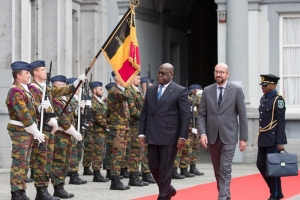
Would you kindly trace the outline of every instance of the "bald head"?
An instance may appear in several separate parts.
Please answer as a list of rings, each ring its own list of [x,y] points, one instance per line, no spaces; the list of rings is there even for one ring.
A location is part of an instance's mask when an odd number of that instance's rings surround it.
[[[216,81],[219,86],[220,86],[224,85],[227,81],[228,76],[229,78],[228,66],[224,63],[220,63],[215,66],[214,76]]]
[[[174,67],[169,63],[166,63],[162,64],[159,68],[159,69],[157,73],[157,79],[159,84],[164,85],[168,83],[172,80],[174,71]]]

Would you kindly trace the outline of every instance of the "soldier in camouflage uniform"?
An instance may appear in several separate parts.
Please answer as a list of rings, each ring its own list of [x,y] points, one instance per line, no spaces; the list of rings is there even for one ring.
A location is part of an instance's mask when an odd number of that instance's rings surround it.
[[[129,172],[130,177],[128,185],[133,186],[145,186],[149,185],[149,183],[145,181],[145,182],[139,179],[139,170],[138,172],[139,165],[139,161],[141,153],[141,146],[139,142],[138,132],[139,122],[140,115],[144,100],[144,97],[138,89],[137,87],[138,87],[141,81],[139,75],[137,75],[132,81],[128,91],[127,92],[129,98],[128,102],[130,115],[130,129],[129,133],[130,141],[130,146],[126,146],[129,151],[129,156],[128,160]],[[151,174],[149,172],[148,175],[152,178]]]
[[[102,83],[96,81],[90,83],[90,88],[93,94],[91,102],[92,107],[91,111],[92,115],[92,122],[90,123],[89,130],[91,134],[92,140],[90,144],[92,151],[92,166],[94,178],[93,176],[93,182],[107,182],[109,179],[102,176],[100,172],[101,166],[102,165],[106,149],[106,133],[110,131],[107,124],[107,105],[103,102],[102,97],[103,92],[102,87]]]
[[[53,105],[55,112],[58,116],[58,124],[59,126],[55,136],[54,150],[53,161],[50,173],[51,175],[51,181],[54,186],[54,192],[53,196],[64,198],[71,198],[75,195],[67,192],[64,188],[65,179],[70,165],[70,161],[72,142],[71,135],[79,141],[83,140],[81,134],[76,130],[72,124],[74,120],[71,106],[69,105],[64,113],[61,113],[66,105],[67,100],[65,96],[61,96],[63,97],[53,98]],[[51,80],[53,87],[66,87],[66,77],[61,75],[57,75],[59,76],[52,77]],[[73,84],[76,88],[81,81],[85,81],[86,77],[84,74],[79,76],[79,77]]]
[[[79,176],[78,170],[79,164],[81,160],[82,154],[82,149],[81,147],[77,145],[78,141],[75,137],[72,137],[72,145],[70,162],[70,166],[69,171],[70,177],[69,184],[73,184],[77,185],[86,184],[87,182],[86,180],[82,180]],[[70,102],[70,105],[72,109],[73,117],[72,125],[77,128],[78,118],[78,109],[81,109],[85,107],[85,101],[79,99],[78,94],[81,91],[78,89],[74,95]],[[68,78],[66,82],[67,85],[73,84],[77,79],[78,78]]]
[[[189,158],[190,158],[189,165],[190,163],[190,168],[189,172],[196,175],[201,176],[199,175],[204,175],[204,173],[200,171],[196,168],[196,164],[197,162],[198,156],[200,149],[200,145],[199,134],[195,134],[196,131],[193,132],[192,137],[191,144],[192,150],[191,154]],[[202,86],[198,84],[194,84],[196,85],[191,85],[189,88],[190,92],[189,99],[194,102],[194,112],[193,112],[195,120],[197,119],[196,117],[198,114],[198,110],[197,108],[199,107],[202,95]],[[193,122],[192,122],[190,127],[190,131],[194,130],[192,128]],[[195,123],[197,127],[197,123],[195,121]]]
[[[18,61],[11,64],[12,71],[14,82],[9,90],[7,95],[6,102],[10,119],[7,128],[9,134],[12,142],[12,153],[11,151],[12,162],[10,175],[11,197],[12,200],[30,200],[26,195],[25,188],[26,190],[26,160],[28,156],[28,150],[32,142],[33,138],[35,138],[40,142],[45,142],[45,137],[43,133],[38,130],[37,123],[36,109],[32,95],[29,90],[27,86],[30,80],[30,64],[20,61]]]
[[[120,164],[125,158],[127,139],[129,127],[129,118],[130,116],[128,106],[128,95],[127,95],[124,87],[122,87],[119,81],[114,72],[112,72],[112,76],[114,77],[116,85],[112,87],[109,91],[107,99],[107,104],[109,115],[109,124],[111,128],[107,136],[107,146],[108,150],[107,165],[107,170],[108,178],[111,177],[111,184],[110,189],[115,190],[126,190],[131,187],[123,184],[120,180],[119,174],[120,172]]]

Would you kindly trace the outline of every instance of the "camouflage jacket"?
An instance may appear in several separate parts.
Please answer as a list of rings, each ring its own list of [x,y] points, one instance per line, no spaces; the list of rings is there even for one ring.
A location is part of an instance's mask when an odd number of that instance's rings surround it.
[[[188,97],[191,104],[191,111],[193,114],[191,120],[191,126],[193,122],[193,118],[194,116],[195,120],[196,121],[197,118],[196,118],[198,114],[198,108],[200,104],[202,96],[203,95],[199,95],[193,96],[195,95],[189,95]],[[197,123],[195,122],[196,127],[197,125]]]
[[[36,111],[37,109],[35,105],[34,98],[32,98],[32,94],[24,89],[21,84],[16,81],[15,81],[11,87],[10,88],[8,92],[6,100],[6,104],[8,109],[8,113],[11,120],[14,120],[19,121],[23,123],[25,127],[31,126],[32,124],[37,122],[36,119]],[[8,123],[7,128],[7,130],[14,131],[24,131],[24,127],[19,126]]]
[[[72,123],[75,128],[76,129],[77,129],[78,113],[78,108],[79,110],[78,105],[78,101],[75,97],[74,95],[70,102],[70,104],[72,111],[73,119],[74,119]],[[68,101],[68,98],[67,99]]]
[[[130,117],[128,105],[128,102],[127,102],[129,98],[126,91],[129,89],[127,87],[124,92],[116,85],[109,90],[107,100],[107,104],[109,115],[109,125],[111,125],[112,129],[123,129],[128,126],[129,121]]]
[[[134,125],[138,125],[139,124],[139,120],[142,108],[143,107],[144,97],[141,93],[141,92],[137,90],[137,89],[130,85],[128,91],[127,89],[127,93],[129,97],[128,104],[130,115],[130,124]]]
[[[92,105],[91,111],[93,122],[89,129],[92,132],[96,132],[105,133],[107,128],[108,128],[107,121],[107,106],[102,100],[102,104],[95,96],[93,96],[91,101]]]
[[[58,126],[63,128],[65,130],[69,129],[74,122],[74,118],[72,108],[69,104],[65,112],[62,115],[61,113],[66,104],[67,101],[65,100],[61,97],[56,97],[58,98],[53,98],[53,106],[54,110],[58,117]]]

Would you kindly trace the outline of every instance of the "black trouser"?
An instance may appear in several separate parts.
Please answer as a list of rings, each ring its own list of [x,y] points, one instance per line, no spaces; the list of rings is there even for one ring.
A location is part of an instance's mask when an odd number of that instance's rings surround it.
[[[271,197],[276,199],[280,199],[283,198],[282,190],[281,185],[281,181],[280,177],[267,177],[265,176],[266,168],[266,159],[267,153],[274,153],[278,152],[276,146],[271,146],[273,147],[258,147],[258,149],[257,160],[256,165],[265,181],[267,184],[270,190]]]

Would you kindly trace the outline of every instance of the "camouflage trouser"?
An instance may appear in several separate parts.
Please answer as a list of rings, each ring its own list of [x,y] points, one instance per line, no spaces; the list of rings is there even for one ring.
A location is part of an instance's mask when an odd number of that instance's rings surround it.
[[[33,135],[30,134],[24,131],[25,132],[8,131],[9,134],[12,142],[12,153],[11,151],[12,162],[10,175],[10,179],[11,191],[14,191],[26,189],[26,167],[27,161],[26,163],[31,143],[32,145]]]
[[[174,167],[186,168],[188,167],[191,154],[192,150],[191,146],[191,142],[193,134],[189,131],[189,136],[185,143],[185,145],[181,150],[177,152],[174,163]]]
[[[148,149],[148,145],[146,142],[144,148],[145,149],[141,148],[141,154],[140,158],[141,164],[141,172],[144,173],[149,173],[150,171],[148,163],[148,157],[147,159]]]
[[[58,130],[55,134],[55,141],[54,146],[53,159],[52,166],[50,172],[51,181],[53,185],[57,185],[61,183],[64,183],[68,170],[69,170],[70,160],[71,149],[72,145],[71,136],[62,131]]]
[[[199,135],[197,135],[193,134],[193,139],[191,144],[192,148],[192,151],[190,159],[190,165],[196,164],[197,162],[198,156],[200,149],[200,144]]]
[[[73,137],[71,137],[72,143],[71,151],[70,164],[69,172],[77,172],[78,170],[78,156],[79,148],[77,146],[77,140]]]
[[[121,161],[120,166],[121,170],[123,168],[128,168],[128,160],[130,155],[131,141],[131,134],[130,136],[131,132],[130,131],[126,131],[126,136],[125,136],[127,139],[126,147],[125,152],[125,156],[123,160]]]
[[[91,146],[92,152],[92,169],[95,170],[100,170],[101,168],[102,163],[104,158],[106,149],[105,150],[106,140],[106,133],[92,133],[92,137],[93,143],[88,144]]]
[[[83,167],[89,167],[91,166],[92,158],[92,145],[91,145],[93,142],[93,138],[90,132],[88,133],[90,134],[86,134],[83,140],[84,141],[85,149],[83,151],[83,158],[82,163]]]
[[[138,170],[139,163],[139,159],[141,154],[141,146],[139,142],[138,129],[138,128],[134,126],[129,126],[132,127],[129,132],[130,142],[130,147],[127,146],[126,151],[127,153],[127,148],[129,152],[128,163],[129,172],[137,172]]]
[[[121,162],[125,159],[126,148],[127,142],[127,137],[126,139],[127,133],[125,132],[129,132],[127,130],[120,129],[116,130],[110,130],[111,134],[108,134],[107,139],[107,145],[108,151],[106,168],[111,170],[111,175],[113,176],[117,176],[120,172],[120,166]],[[117,137],[113,137],[113,134],[117,135],[115,136]]]
[[[26,172],[25,172],[26,174],[26,176],[29,170],[29,168],[32,168],[32,155],[31,157],[32,153],[32,148],[34,140],[32,140],[30,146],[29,144],[28,154],[26,160]]]
[[[50,167],[52,163],[53,153],[53,146],[54,140],[53,142],[54,137],[51,133],[50,131],[42,131],[45,135],[45,145],[48,149],[44,151],[39,151],[39,142],[36,140],[34,140],[32,148],[31,163],[31,167],[33,171],[33,174],[34,184],[37,188],[38,187],[48,186],[49,180],[49,173]]]

